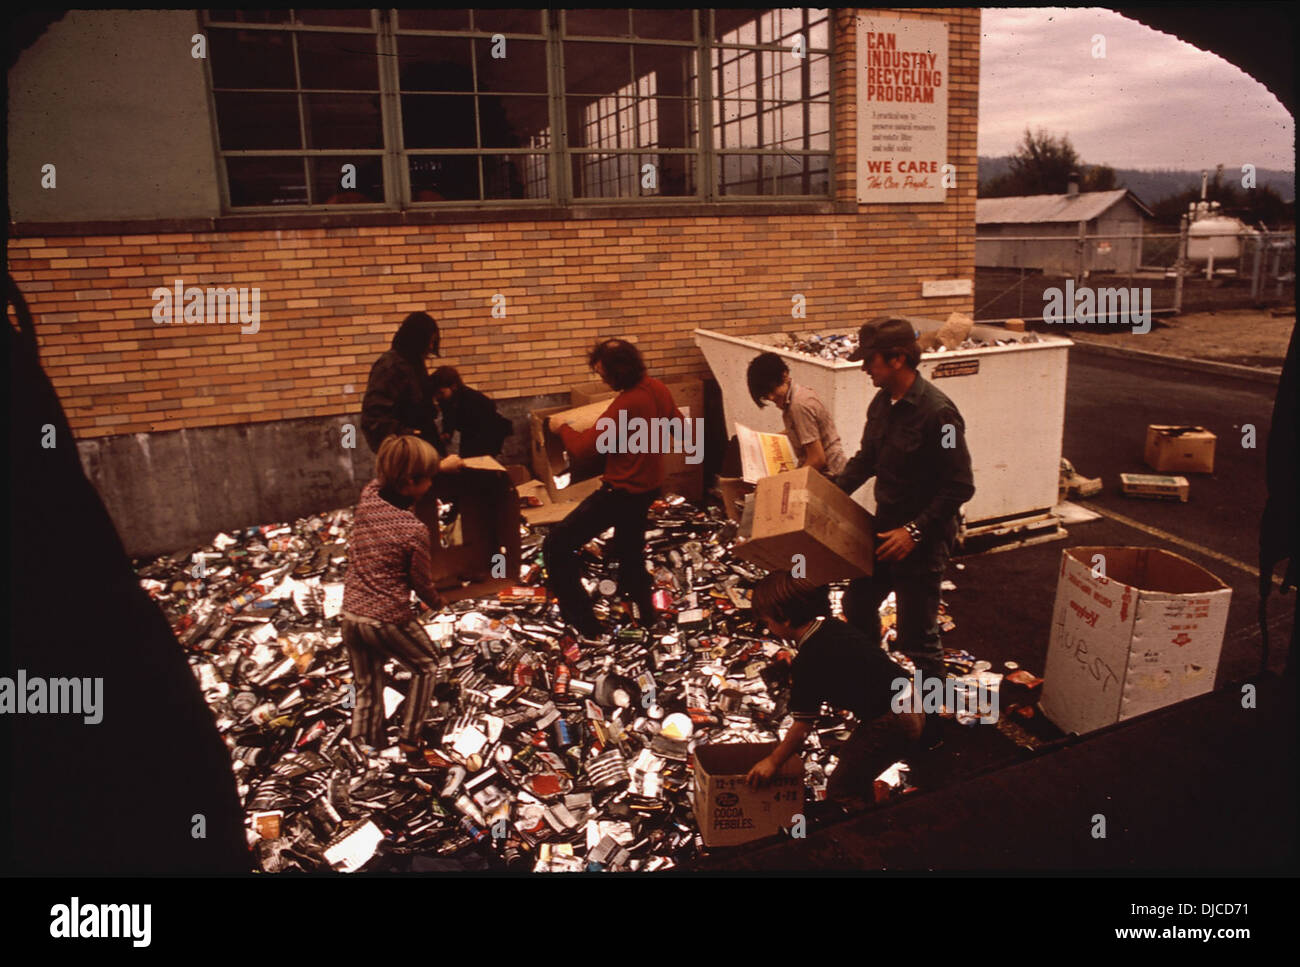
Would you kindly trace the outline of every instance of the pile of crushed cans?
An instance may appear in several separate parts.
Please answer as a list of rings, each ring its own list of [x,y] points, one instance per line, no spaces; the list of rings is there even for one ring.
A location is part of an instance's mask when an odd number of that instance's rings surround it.
[[[609,634],[591,642],[568,631],[542,586],[541,531],[524,527],[521,583],[496,597],[464,600],[419,619],[438,647],[441,674],[425,751],[409,755],[395,745],[408,673],[390,661],[384,697],[390,747],[369,754],[348,738],[356,695],[341,635],[340,616],[350,509],[217,536],[208,547],[136,564],[142,584],[169,617],[228,747],[253,849],[261,871],[387,870],[655,871],[682,866],[704,849],[692,814],[691,751],[697,743],[776,741],[787,718],[782,676],[793,656],[751,616],[747,591],[763,574],[728,554],[737,527],[716,509],[703,510],[676,496],[656,503],[647,539],[660,619],[651,630],[640,629],[613,596],[616,583],[600,537],[583,548],[584,583]],[[821,802],[835,759],[827,749],[850,734],[852,717],[828,715],[804,748],[808,798]],[[886,607],[886,641],[892,637],[892,596]],[[894,770],[896,791],[906,791],[905,771]],[[904,675],[912,674],[907,659],[895,654]]]
[[[838,334],[812,334],[784,335],[776,343],[780,348],[827,360],[847,359],[858,347],[859,341],[857,332]],[[1042,340],[1037,333],[1010,334],[994,339],[985,339],[972,336],[964,340],[953,351],[940,346],[931,351],[939,353],[991,347],[1037,343]]]

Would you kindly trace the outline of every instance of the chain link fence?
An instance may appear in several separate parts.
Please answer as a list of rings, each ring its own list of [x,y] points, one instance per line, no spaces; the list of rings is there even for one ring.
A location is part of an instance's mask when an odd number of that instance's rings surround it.
[[[1185,229],[1179,232],[1049,235],[976,235],[975,321],[982,322],[1019,318],[1028,322],[1041,321],[1052,290],[1065,291],[1067,286],[1150,291],[1150,311],[1159,314],[1294,304],[1295,294],[1295,231],[1205,234]]]

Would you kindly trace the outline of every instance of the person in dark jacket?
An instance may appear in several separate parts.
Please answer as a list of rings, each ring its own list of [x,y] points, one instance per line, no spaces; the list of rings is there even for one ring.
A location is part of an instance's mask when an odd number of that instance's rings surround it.
[[[454,433],[460,432],[459,453],[460,457],[489,456],[496,457],[513,429],[511,421],[500,415],[491,399],[481,392],[466,386],[455,368],[444,366],[435,370],[431,377],[434,396],[441,409],[443,419],[442,428],[444,445],[449,446]]]
[[[873,575],[851,581],[844,599],[844,616],[874,641],[881,640],[879,606],[892,589],[896,594],[898,650],[909,657],[926,675],[941,679],[946,677],[938,618],[942,577],[958,532],[960,507],[973,496],[975,489],[963,418],[953,401],[916,371],[922,354],[910,321],[896,317],[881,317],[860,327],[858,349],[847,358],[859,362],[878,390],[869,406],[860,449],[833,482],[849,495],[874,476],[879,543]]]
[[[426,312],[413,312],[406,317],[393,339],[390,350],[382,354],[372,366],[362,407],[362,431],[372,452],[377,452],[381,443],[390,435],[417,435],[431,443],[445,457],[446,449],[437,430],[436,418],[438,411],[425,363],[426,357],[439,355],[440,336],[437,324]]]
[[[895,761],[919,751],[927,715],[912,710],[910,686],[900,666],[891,660],[881,646],[879,636],[871,638],[852,625],[830,616],[828,589],[793,577],[790,571],[774,571],[757,583],[752,594],[752,610],[773,635],[797,643],[798,653],[790,669],[790,710],[795,720],[778,746],[748,772],[748,784],[760,787],[778,773],[787,759],[799,753],[808,735],[814,731],[823,703],[853,712],[859,722],[848,741],[837,751],[838,763],[827,787],[827,797],[852,809],[866,807],[874,798],[874,779]]]

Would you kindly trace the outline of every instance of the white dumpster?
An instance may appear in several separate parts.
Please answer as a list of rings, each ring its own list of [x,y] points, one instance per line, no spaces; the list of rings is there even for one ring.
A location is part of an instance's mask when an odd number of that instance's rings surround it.
[[[964,417],[976,492],[963,510],[967,535],[976,529],[1050,514],[1057,501],[1062,440],[1069,338],[1037,333],[1038,341],[924,354],[918,371],[951,398]],[[770,404],[759,410],[748,394],[745,370],[759,352],[772,351],[786,360],[794,379],[813,390],[830,410],[849,458],[858,451],[868,404],[876,390],[858,362],[824,359],[776,346],[784,333],[739,337],[697,328],[695,338],[721,388],[729,438],[738,423],[769,432],[783,432],[780,410]],[[998,328],[975,326],[970,337],[988,341],[1018,336]],[[873,511],[872,482],[854,497]],[[937,329],[940,322],[913,318],[918,329]],[[817,335],[843,334],[845,327],[819,331]]]

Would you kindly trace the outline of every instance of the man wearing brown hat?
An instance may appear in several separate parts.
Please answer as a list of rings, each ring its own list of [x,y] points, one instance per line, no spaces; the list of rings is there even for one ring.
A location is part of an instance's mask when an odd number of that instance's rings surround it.
[[[942,575],[957,533],[960,507],[974,495],[971,461],[964,436],[964,420],[951,400],[916,371],[922,354],[911,324],[903,318],[880,317],[860,327],[859,347],[848,359],[860,362],[879,391],[869,405],[860,450],[833,481],[849,495],[874,475],[878,538],[874,575],[852,581],[844,598],[844,617],[878,642],[881,637],[879,606],[891,590],[895,592],[898,636],[894,648],[909,657],[923,674],[942,678],[945,674],[938,619]]]

